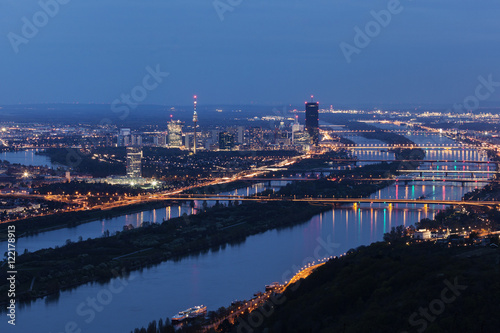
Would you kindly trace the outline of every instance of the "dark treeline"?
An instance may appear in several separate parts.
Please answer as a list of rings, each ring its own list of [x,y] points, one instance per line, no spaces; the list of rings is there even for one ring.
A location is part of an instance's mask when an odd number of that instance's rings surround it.
[[[90,193],[90,195],[98,193],[104,193],[122,195],[126,194],[129,195],[136,195],[141,193],[145,193],[145,191],[135,188],[129,186],[115,185],[104,183],[94,183],[79,181],[71,181],[71,182],[52,184],[44,185],[34,188],[34,192],[43,195],[50,193],[54,195],[60,195],[64,194],[69,195]]]
[[[353,158],[351,154],[348,150],[340,149],[342,150],[333,151],[318,155],[314,155],[309,158],[303,159],[292,165],[288,169],[289,171],[300,170],[300,171],[309,170],[324,168],[346,164],[351,162],[344,162],[346,163],[338,162],[332,162],[332,160],[341,159],[351,159]]]
[[[481,131],[498,131],[500,128],[500,124],[496,123],[478,122],[441,122],[437,123],[427,122],[426,126],[434,128],[450,129],[454,129],[454,128],[462,130]]]
[[[50,148],[41,154],[49,156],[51,162],[72,167],[75,171],[86,174],[89,174],[95,177],[106,177],[112,175],[125,175],[125,164],[118,162],[103,162],[92,158],[93,154],[83,153],[76,149],[54,148]]]
[[[178,332],[182,333],[185,332],[189,332],[185,329],[180,329],[176,330],[167,317],[164,322],[161,318],[158,322],[155,321],[151,322],[146,326],[148,327],[137,328],[130,332],[131,333],[171,333]]]
[[[220,184],[205,186],[194,188],[186,191],[183,193],[192,194],[214,194],[222,192],[227,192],[246,187],[250,186],[254,183],[250,182],[241,180],[242,181],[236,181]]]

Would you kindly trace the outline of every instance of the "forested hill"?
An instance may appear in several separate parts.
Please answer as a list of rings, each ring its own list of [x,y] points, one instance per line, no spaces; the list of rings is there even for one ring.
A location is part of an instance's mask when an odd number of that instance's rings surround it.
[[[299,281],[297,287],[292,286],[284,293],[283,299],[264,315],[253,312],[243,317],[239,327],[232,327],[232,332],[245,332],[251,329],[255,332],[372,332],[497,332],[500,325],[500,271],[500,250],[487,247],[472,247],[444,248],[428,243],[409,246],[404,244],[389,245],[385,243],[376,243],[366,247],[362,247],[349,255],[329,262],[310,275],[307,279]]]

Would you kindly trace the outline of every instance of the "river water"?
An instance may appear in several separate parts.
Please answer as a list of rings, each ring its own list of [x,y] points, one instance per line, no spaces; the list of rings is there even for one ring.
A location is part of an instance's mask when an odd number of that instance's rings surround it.
[[[20,164],[30,166],[28,165],[35,166],[46,166],[52,168],[58,166],[50,162],[50,157],[43,155],[38,155],[35,153],[42,151],[38,149],[29,149],[29,150],[9,152],[0,152],[0,160],[6,160],[12,164]]]
[[[285,281],[304,264],[316,257],[339,255],[352,248],[381,240],[384,233],[396,226],[413,224],[423,218],[433,216],[443,205],[432,205],[427,209],[419,205],[411,204],[395,206],[362,204],[358,206],[347,206],[331,210],[315,216],[305,223],[281,230],[272,230],[249,237],[241,244],[176,261],[168,261],[154,267],[131,273],[128,278],[116,278],[105,284],[90,283],[61,293],[57,298],[37,300],[18,309],[16,332],[65,332],[66,325],[76,325],[82,332],[128,332],[155,319],[170,317],[179,311],[195,305],[205,304],[210,311],[228,305],[235,299],[247,299],[252,297],[253,293],[263,289],[265,284],[275,281]],[[463,194],[485,184],[485,182],[469,183],[432,181],[434,182],[411,182],[406,185],[397,183],[373,194],[372,198],[417,198],[423,195],[431,200],[460,199]],[[427,159],[451,160],[450,155],[458,160],[486,160],[485,155],[475,150],[463,150],[455,151],[428,151]],[[161,214],[158,210],[117,218],[116,227],[119,231],[126,224],[156,218],[159,222],[168,212],[163,208]],[[487,170],[489,165],[457,162],[443,165],[443,167],[473,170]],[[449,139],[433,135],[409,137],[417,143],[452,143]],[[82,234],[87,227],[93,230],[99,223],[82,225],[78,232]],[[363,156],[373,156],[375,160],[382,157],[375,152],[362,151]],[[95,298],[99,307],[92,309],[86,302]],[[0,324],[0,331],[6,331],[7,323],[4,319]],[[429,164],[425,164],[421,168],[436,168]],[[178,209],[171,206],[170,213]],[[192,208],[184,205],[181,210]],[[109,229],[113,223],[104,226]]]

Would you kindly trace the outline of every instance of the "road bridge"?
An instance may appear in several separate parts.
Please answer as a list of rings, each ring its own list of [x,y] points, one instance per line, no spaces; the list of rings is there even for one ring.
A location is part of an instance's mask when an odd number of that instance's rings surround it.
[[[332,159],[328,161],[341,163],[344,162],[350,163],[355,162],[395,162],[406,163],[410,162],[423,163],[454,163],[475,164],[487,164],[496,165],[500,163],[500,162],[490,161],[465,160],[398,160],[376,159]]]
[[[363,203],[398,204],[411,204],[434,205],[449,205],[456,206],[460,205],[484,207],[485,206],[500,206],[500,201],[476,201],[454,200],[441,200],[419,199],[384,199],[362,198],[331,198],[321,197],[317,198],[309,197],[304,198],[290,197],[269,197],[230,195],[202,195],[196,194],[194,195],[171,196],[163,198],[167,200],[172,200],[191,201],[195,200],[204,201],[246,201],[269,202],[275,201],[278,202],[304,202],[313,203],[334,204]]]
[[[477,146],[464,144],[452,144],[448,145],[438,144],[424,144],[420,145],[402,144],[396,144],[392,145],[388,144],[340,144],[336,146],[348,149],[354,149],[352,150],[361,149],[367,150],[374,149],[409,149],[417,149],[432,150],[437,149],[452,150],[461,149],[475,149],[482,148]]]
[[[368,177],[364,178],[358,177],[341,177],[330,179],[330,181],[347,180],[362,182],[366,182],[368,181],[372,182],[379,181],[392,181],[409,182],[413,181],[434,182],[463,182],[467,183],[472,182],[482,182],[486,183],[491,182],[500,182],[500,180],[484,178],[452,178],[430,177],[406,177],[402,177],[394,178],[379,178]],[[245,178],[241,180],[252,182],[261,182],[284,181],[316,181],[320,178]]]
[[[470,175],[471,178],[475,178],[478,175],[498,175],[500,172],[496,171],[474,170],[397,170],[397,172],[404,173],[419,173],[420,177],[424,177],[424,174],[443,175],[447,178],[449,174],[457,176],[464,175]],[[451,178],[454,179],[456,178]]]

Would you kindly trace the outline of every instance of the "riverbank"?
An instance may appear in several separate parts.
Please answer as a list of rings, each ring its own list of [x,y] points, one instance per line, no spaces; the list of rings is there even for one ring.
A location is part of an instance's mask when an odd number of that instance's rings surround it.
[[[158,200],[160,201],[154,201],[113,208],[108,210],[95,209],[75,212],[67,212],[52,214],[45,216],[35,217],[7,223],[0,224],[0,241],[5,241],[7,236],[7,231],[9,226],[14,225],[20,237],[35,235],[39,233],[58,229],[75,227],[75,226],[102,219],[107,219],[115,217],[139,212],[150,209],[162,208],[171,204],[171,201]]]

